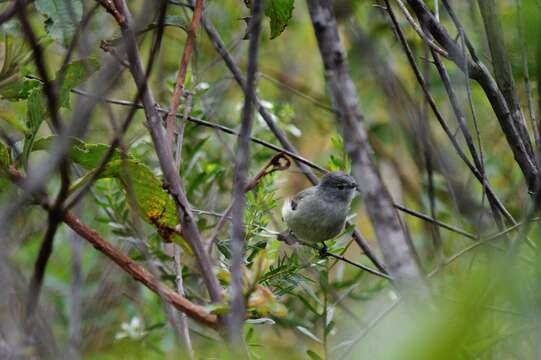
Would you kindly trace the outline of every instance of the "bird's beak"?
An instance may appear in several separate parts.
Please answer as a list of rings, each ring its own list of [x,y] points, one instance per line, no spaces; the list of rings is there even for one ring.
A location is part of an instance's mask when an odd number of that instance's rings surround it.
[[[354,186],[354,188],[355,190],[360,193],[361,192],[359,187],[356,183]]]

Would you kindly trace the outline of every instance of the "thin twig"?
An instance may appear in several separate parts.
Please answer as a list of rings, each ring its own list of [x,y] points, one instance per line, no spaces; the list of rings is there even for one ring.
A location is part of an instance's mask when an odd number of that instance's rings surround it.
[[[485,65],[479,59],[472,55],[473,61],[463,54],[465,49],[461,49],[449,35],[446,30],[435,18],[425,3],[421,0],[406,0],[424,27],[431,33],[433,37],[448,53],[451,60],[464,72],[468,74],[470,78],[478,82],[483,89],[496,115],[509,146],[513,152],[514,157],[522,172],[529,190],[532,194],[536,191],[539,174],[539,170],[532,156],[532,147],[526,131],[520,121],[515,121],[520,117],[514,110],[515,103],[513,99],[513,107],[509,106],[505,97]],[[483,1],[479,1],[479,5],[489,10],[494,10]],[[386,1],[389,12],[388,0]],[[445,1],[444,6],[448,7]]]
[[[175,83],[169,106],[169,112],[167,115],[166,121],[167,139],[172,145],[174,134],[174,126],[177,112],[180,102],[180,100],[184,92],[184,84],[189,61],[191,56],[196,36],[196,30],[200,22],[204,0],[196,0],[195,6],[193,12],[191,24],[187,32],[187,36]]]
[[[22,7],[27,5],[32,0],[14,0],[10,5],[10,6],[0,13],[0,25],[8,21],[17,14],[19,6],[20,7]]]
[[[175,158],[175,165],[179,174],[180,172],[182,157],[182,146],[183,142],[185,125],[191,109],[192,95],[191,93],[185,93],[186,99],[183,115],[178,126],[176,141],[176,147],[174,156]],[[176,291],[182,296],[184,296],[184,288],[182,274],[182,248],[177,244],[173,244],[174,252],[175,275],[176,277]],[[186,351],[190,359],[194,360],[195,356],[191,340],[187,319],[185,313],[179,313],[180,332],[186,348]]]
[[[447,58],[449,54],[445,50],[438,46],[421,28],[413,18],[406,7],[401,0],[396,0],[396,2],[399,6],[403,14],[415,31],[421,38],[430,48],[443,56]]]
[[[398,38],[406,53],[408,59],[419,84],[435,115],[442,128],[451,142],[455,150],[459,156],[480,183],[483,184],[484,180],[479,171],[472,163],[465,154],[438,108],[431,94],[427,88],[425,81],[419,69],[408,44],[400,28],[395,15],[387,0],[385,0],[388,6],[387,11],[391,20],[391,24]],[[499,209],[508,219],[512,219],[512,217],[499,200],[490,186],[487,185],[487,193],[493,200]]]

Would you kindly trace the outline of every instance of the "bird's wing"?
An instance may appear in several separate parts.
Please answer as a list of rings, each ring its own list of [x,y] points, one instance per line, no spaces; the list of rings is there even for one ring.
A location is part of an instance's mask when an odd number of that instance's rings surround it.
[[[286,199],[283,205],[282,210],[282,219],[284,220],[291,211],[295,211],[298,208],[299,204],[302,200],[304,198],[315,191],[315,187],[313,187],[304,190],[295,195],[292,199]]]
[[[312,188],[308,188],[298,193],[291,201],[291,210],[295,211],[302,200],[305,197],[313,192],[315,190]]]

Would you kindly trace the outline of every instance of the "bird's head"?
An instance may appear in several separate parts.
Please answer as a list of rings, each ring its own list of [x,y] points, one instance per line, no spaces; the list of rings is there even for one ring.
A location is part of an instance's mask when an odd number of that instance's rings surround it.
[[[332,197],[342,200],[351,200],[355,191],[355,190],[359,190],[357,183],[353,177],[342,172],[330,172],[325,174],[321,180],[319,187],[323,192]]]

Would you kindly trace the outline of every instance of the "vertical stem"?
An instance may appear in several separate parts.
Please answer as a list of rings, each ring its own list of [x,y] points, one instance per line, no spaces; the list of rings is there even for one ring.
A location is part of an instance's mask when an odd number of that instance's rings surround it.
[[[188,322],[186,314],[183,312],[179,312],[180,331],[182,339],[186,348],[186,352],[191,360],[195,358],[190,336]],[[176,275],[175,282],[177,293],[182,296],[184,296],[184,292],[182,274],[182,267],[181,262],[182,250],[180,246],[174,243],[174,253],[175,271]]]
[[[245,315],[245,301],[243,292],[242,267],[244,256],[244,217],[246,177],[250,159],[250,135],[252,127],[254,111],[256,85],[257,67],[259,51],[259,39],[261,30],[262,0],[254,0],[252,4],[252,14],[250,22],[249,34],[250,38],[248,59],[246,88],[240,133],[238,141],[235,163],[235,174],[233,196],[231,250],[232,255],[231,268],[231,275],[232,279],[231,290],[232,295],[230,333],[232,344],[238,348],[243,348],[243,327]]]
[[[77,360],[81,358],[82,323],[82,297],[83,275],[82,265],[83,245],[82,239],[76,233],[72,233],[70,237],[71,263],[70,297],[69,335],[69,360]]]
[[[513,77],[511,66],[505,48],[503,32],[499,15],[498,6],[494,0],[478,0],[480,10],[483,20],[492,60],[495,77],[496,82],[508,105],[515,126],[522,138],[529,156],[533,159],[533,153],[523,114],[520,105]]]
[[[430,141],[430,131],[431,133],[429,118],[429,103],[425,96],[423,103],[422,110],[422,116],[424,120],[421,124],[423,151],[425,157],[425,161],[427,174],[427,178],[430,216],[436,220],[436,207],[434,183],[434,178],[432,148]],[[433,242],[433,254],[435,258],[438,267],[442,259],[443,251],[439,229],[435,224],[430,224]],[[425,62],[424,69],[424,78],[427,79],[427,88],[429,91],[429,83],[430,71],[429,62]],[[428,58],[430,50],[425,44],[425,58]],[[437,0],[434,1],[437,5]]]
[[[171,97],[169,111],[166,119],[167,139],[171,144],[173,140],[173,132],[177,109],[180,103],[180,99],[184,93],[184,83],[189,62],[194,46],[196,35],[196,30],[201,18],[203,7],[203,0],[196,0],[191,22],[187,35],[187,39],[185,45],[180,63],[172,96]]]
[[[186,94],[186,99],[183,116],[180,120],[180,122],[176,139],[175,160],[175,165],[178,173],[180,174],[180,170],[182,161],[182,155],[181,157],[182,150],[183,138],[186,120],[189,115],[191,108],[192,94]],[[187,354],[191,360],[195,358],[190,336],[188,323],[186,314],[180,311],[179,316],[180,334],[185,345]],[[174,248],[174,256],[176,279],[175,283],[177,292],[179,295],[184,296],[184,291],[182,275],[182,261],[181,263],[182,250],[180,246],[176,244],[173,244]]]
[[[328,322],[328,263],[326,260],[325,265],[325,271],[321,274],[320,281],[320,286],[323,292],[323,314],[322,318],[323,328],[323,335],[324,359],[329,360],[328,345],[328,334],[327,330]]]
[[[523,73],[524,83],[527,95],[527,102],[530,119],[532,130],[537,148],[541,150],[541,139],[539,125],[536,120],[535,109],[534,109],[531,85],[529,77],[528,60],[528,54],[527,50],[526,41],[524,37],[523,29],[522,6],[522,0],[516,0],[517,12],[517,23],[518,33],[521,51],[521,55],[523,66]]]

